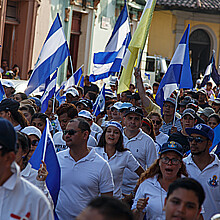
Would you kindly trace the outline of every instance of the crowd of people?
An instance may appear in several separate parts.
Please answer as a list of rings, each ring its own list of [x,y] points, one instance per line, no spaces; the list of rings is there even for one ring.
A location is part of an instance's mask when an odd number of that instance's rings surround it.
[[[84,87],[72,86],[65,91],[60,91],[60,95],[66,99],[49,99],[47,110],[42,114],[40,96],[28,97],[23,93],[17,93],[13,83],[9,80],[5,80],[3,84],[6,96],[0,103],[0,219],[51,219],[55,217],[61,220],[74,219],[82,220],[87,219],[121,219],[127,220],[134,219],[169,220],[176,219],[191,220],[206,219],[220,219],[212,216],[220,214],[220,144],[215,142],[216,136],[216,128],[220,122],[220,98],[218,98],[218,87],[213,88],[212,83],[208,82],[204,88],[200,88],[201,81],[197,81],[194,89],[175,91],[163,102],[163,107],[158,106],[155,97],[160,83],[154,83],[152,87],[148,84],[143,82],[139,69],[135,69],[136,88],[132,83],[129,89],[117,95],[117,77],[110,77],[109,87],[105,92],[105,109],[95,117],[93,107],[100,90],[98,86],[90,82],[87,75],[84,80]],[[59,196],[55,205],[46,184],[48,173],[47,166],[43,160],[39,170],[33,169],[29,161],[37,147],[46,125],[48,118],[50,122],[50,131],[53,138],[56,153],[61,171]]]

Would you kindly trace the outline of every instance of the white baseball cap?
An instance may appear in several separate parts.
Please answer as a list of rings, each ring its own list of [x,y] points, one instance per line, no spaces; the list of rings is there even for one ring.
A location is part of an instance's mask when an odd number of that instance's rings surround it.
[[[23,133],[27,135],[36,135],[40,140],[41,136],[41,131],[37,128],[34,126],[28,126],[24,128],[20,131]]]
[[[82,117],[87,118],[91,120],[92,120],[92,115],[89,111],[85,110],[81,110],[78,114],[78,117]]]
[[[66,91],[66,94],[70,94],[74,97],[79,96],[78,90],[72,87],[70,88]]]
[[[11,87],[15,89],[15,86],[13,82],[7,80],[3,80],[5,81],[2,81],[2,85],[7,87],[10,88]]]
[[[58,132],[54,134],[53,139],[55,145],[60,145],[65,146],[66,144],[67,143],[63,140],[62,135],[63,137],[63,132]]]

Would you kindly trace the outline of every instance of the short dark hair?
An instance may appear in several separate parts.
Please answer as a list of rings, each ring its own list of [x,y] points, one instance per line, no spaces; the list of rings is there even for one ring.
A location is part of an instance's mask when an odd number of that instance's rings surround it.
[[[35,111],[34,107],[30,104],[27,104],[22,106],[18,109],[21,111],[23,110],[28,112],[32,115],[31,116],[35,113]]]
[[[78,116],[78,112],[75,105],[70,103],[65,103],[61,104],[58,108],[57,107],[56,114],[59,116],[65,113],[67,113],[67,116],[72,119]]]
[[[159,83],[158,82],[154,82],[156,83],[153,83],[153,87],[156,87],[154,86],[159,87]]]
[[[19,92],[15,94],[16,96],[16,94],[20,95],[21,99],[23,100],[28,99],[27,95],[25,93]]]
[[[193,191],[196,195],[198,199],[199,205],[199,207],[200,209],[203,203],[205,198],[205,194],[204,190],[202,186],[199,182],[192,178],[180,178],[178,179],[172,183],[170,185],[168,189],[167,196],[167,200],[171,194],[176,190],[180,188]]]
[[[210,115],[209,116],[207,121],[211,120],[209,119],[211,118],[215,118],[218,124],[220,123],[220,116],[218,114],[214,113]]]
[[[46,125],[46,120],[48,117],[46,114],[42,113],[34,113],[31,119],[31,123],[32,123],[34,119],[38,118],[42,120],[40,121],[43,121]]]
[[[81,131],[88,131],[90,135],[90,130],[91,132],[90,127],[90,126],[88,122],[83,118],[78,118],[80,117],[73,119],[70,120],[70,122],[73,122],[78,121],[79,122],[78,127]]]
[[[123,91],[122,93],[127,95],[125,96],[131,96],[132,94],[133,93],[129,90],[125,90],[127,91]]]
[[[117,199],[112,197],[103,196],[93,199],[88,205],[88,207],[98,210],[99,213],[102,214],[105,220],[133,220],[134,218],[132,213],[128,206],[124,203]]]

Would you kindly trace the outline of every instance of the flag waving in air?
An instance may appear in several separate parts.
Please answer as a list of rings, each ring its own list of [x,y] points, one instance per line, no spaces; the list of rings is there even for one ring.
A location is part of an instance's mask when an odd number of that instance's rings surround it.
[[[56,205],[60,188],[60,180],[61,172],[60,167],[56,153],[52,137],[49,130],[49,119],[46,119],[46,125],[41,138],[38,145],[31,158],[29,161],[32,166],[32,168],[37,170],[40,168],[41,160],[43,160],[46,164],[48,175],[46,179],[46,184],[47,186],[54,203],[54,207],[56,207]]]
[[[189,38],[190,26],[189,24],[178,46],[177,47],[170,64],[166,73],[162,79],[159,86],[156,96],[156,101],[157,103],[161,108],[162,111],[163,101],[167,99],[175,89],[186,88],[191,89],[193,88],[193,84],[190,66],[189,51]]]
[[[96,99],[96,100],[93,106],[93,115],[98,116],[98,114],[102,112],[103,110],[104,112],[105,106],[105,85],[104,83],[103,87],[98,96]]]
[[[82,65],[67,81],[65,85],[64,90],[65,91],[69,88],[73,86],[78,84],[79,80],[80,81],[79,86],[83,87],[84,85],[83,67],[85,65]]]
[[[5,93],[1,80],[0,81],[0,103],[3,99],[4,97],[5,99]]]
[[[117,92],[118,94],[129,89],[129,87],[134,66],[137,60],[138,54],[140,49],[143,50],[145,45],[146,41],[149,31],[152,18],[156,2],[156,0],[148,0],[143,11],[140,21],[128,47],[128,49],[122,62],[123,68],[124,66],[123,71],[121,77],[119,81],[118,91]]]
[[[44,113],[46,112],[44,111],[46,111],[48,107],[48,103],[50,99],[54,95],[56,88],[57,75],[57,71],[56,71],[53,76],[51,80],[50,79],[46,81],[45,90],[41,98],[42,107],[41,108],[41,112]]]
[[[214,54],[212,54],[212,56],[208,65],[205,72],[201,85],[201,87],[204,87],[210,79],[211,77],[212,79],[215,83],[218,86],[220,83],[220,75],[219,75],[217,70],[215,64]]]
[[[130,42],[131,37],[130,34],[130,29],[127,10],[126,1],[125,2],[124,7],[121,12],[116,22],[114,29],[110,38],[107,44],[104,52],[95,53],[93,61],[94,65],[93,73],[90,76],[90,81],[92,82],[109,77],[110,75],[120,71],[121,65],[121,63],[127,48]]]
[[[43,84],[50,75],[55,72],[55,71],[65,60],[70,54],[67,43],[62,26],[59,16],[59,14],[57,14],[57,16],[52,26],[41,50],[37,63],[36,63],[31,76],[29,80],[28,85],[25,91],[25,92],[28,96],[31,93],[42,84]]]

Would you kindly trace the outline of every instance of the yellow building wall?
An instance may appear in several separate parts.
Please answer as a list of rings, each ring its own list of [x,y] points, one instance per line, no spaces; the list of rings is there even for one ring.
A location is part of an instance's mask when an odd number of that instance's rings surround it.
[[[155,11],[153,17],[149,34],[148,47],[148,55],[152,56],[155,55],[160,55],[167,58],[171,59],[173,55],[175,47],[175,34],[176,18],[172,14],[170,11]]]
[[[176,16],[171,13],[171,11],[168,11],[165,10],[161,11],[156,11],[154,12],[150,30],[149,34],[148,45],[148,54],[149,56],[158,55],[171,59],[174,53],[175,49],[175,40],[176,36],[175,32],[176,28]],[[205,25],[209,27],[215,34],[217,40],[217,44],[216,59],[216,64],[217,64],[219,60],[220,49],[220,24],[218,23],[211,23],[192,20],[185,20],[184,25],[185,23],[185,29],[189,23],[190,24],[192,29],[194,26],[201,25]]]
[[[200,25],[204,25],[209,27],[214,33],[217,39],[217,51],[215,51],[216,55],[216,63],[218,63],[220,51],[219,52],[220,44],[220,23],[214,23],[202,22],[191,20],[185,20],[185,26],[189,24],[190,24],[191,28],[191,29],[195,26]],[[215,48],[211,48],[211,50],[213,49]]]

